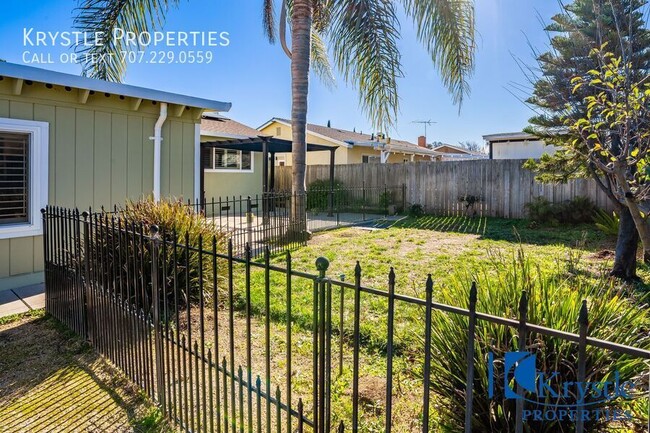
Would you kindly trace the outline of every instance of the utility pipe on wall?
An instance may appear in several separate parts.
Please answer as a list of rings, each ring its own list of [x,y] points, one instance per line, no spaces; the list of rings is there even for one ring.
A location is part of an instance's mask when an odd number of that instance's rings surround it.
[[[153,140],[154,140],[154,158],[153,177],[154,175],[153,184],[153,197],[156,202],[160,201],[161,170],[161,156],[162,134],[162,127],[167,117],[167,103],[162,102],[160,108],[160,115],[155,124]]]

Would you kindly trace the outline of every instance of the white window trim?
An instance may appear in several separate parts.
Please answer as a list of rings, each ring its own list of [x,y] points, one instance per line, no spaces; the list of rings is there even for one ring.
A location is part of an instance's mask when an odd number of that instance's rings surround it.
[[[29,165],[30,174],[29,179],[29,198],[30,202],[29,217],[29,222],[12,224],[0,224],[0,239],[35,236],[43,235],[43,222],[40,210],[48,204],[48,171],[49,133],[49,124],[45,122],[5,118],[0,118],[0,132],[9,132],[26,133],[30,134]]]
[[[250,151],[251,155],[251,169],[236,169],[232,168],[228,169],[221,168],[217,169],[214,168],[210,169],[204,169],[206,173],[254,173],[255,152]],[[211,149],[214,153],[215,148]],[[232,150],[231,148],[227,150]],[[241,150],[237,152],[242,152]],[[213,159],[213,161],[215,160],[217,159]]]

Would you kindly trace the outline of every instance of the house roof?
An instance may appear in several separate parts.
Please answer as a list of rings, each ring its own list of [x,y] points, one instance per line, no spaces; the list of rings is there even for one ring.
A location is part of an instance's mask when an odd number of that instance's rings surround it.
[[[448,154],[462,154],[467,155],[484,156],[483,153],[471,151],[467,149],[461,147],[455,146],[448,144],[440,144],[432,149],[438,152]]]
[[[223,102],[189,96],[141,87],[95,79],[22,65],[0,61],[0,77],[8,77],[20,80],[37,82],[99,92],[174,104],[197,108],[226,112],[230,110],[232,104]]]
[[[329,140],[343,147],[361,146],[372,147],[384,147],[382,143],[376,141],[373,135],[337,128],[313,124],[307,124],[307,131],[312,134]],[[384,146],[388,149],[396,152],[413,153],[427,155],[436,155],[438,154],[430,149],[421,147],[416,144],[407,141],[392,139]],[[277,117],[271,119],[258,129],[262,129],[275,122],[283,124],[287,126],[291,126],[291,120]]]
[[[260,134],[258,130],[236,121],[222,116],[217,113],[212,112],[203,114],[201,122],[201,134],[214,137],[218,137],[232,139],[257,138]]]
[[[523,132],[513,132],[511,133],[501,133],[486,135],[483,136],[483,139],[489,142],[517,141],[528,140],[539,140],[534,135]]]

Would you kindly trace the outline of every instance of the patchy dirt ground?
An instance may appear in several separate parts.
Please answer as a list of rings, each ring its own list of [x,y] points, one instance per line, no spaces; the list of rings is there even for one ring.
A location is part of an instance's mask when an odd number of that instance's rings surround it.
[[[158,412],[146,398],[120,374],[84,343],[54,319],[39,312],[0,321],[0,432],[159,432],[168,431]]]

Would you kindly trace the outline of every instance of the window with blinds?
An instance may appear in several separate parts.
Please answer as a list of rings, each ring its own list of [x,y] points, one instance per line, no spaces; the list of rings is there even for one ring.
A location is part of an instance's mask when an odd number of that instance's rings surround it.
[[[217,149],[215,148],[203,155],[203,165],[204,169],[235,170],[252,170],[252,155],[250,151],[244,151],[224,149]]]
[[[29,190],[30,186],[29,179],[29,163],[30,133],[0,132],[0,224],[9,224],[25,222],[29,222]]]

